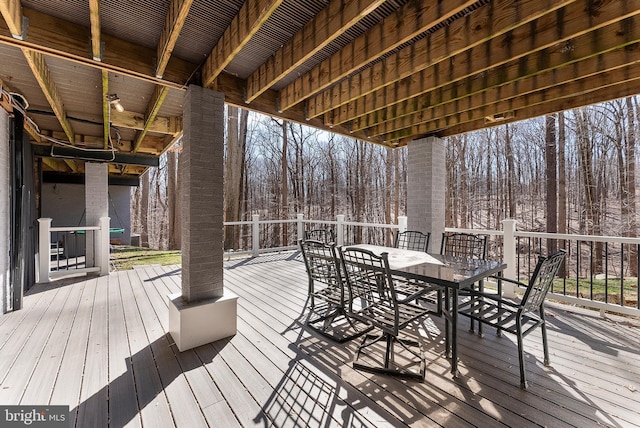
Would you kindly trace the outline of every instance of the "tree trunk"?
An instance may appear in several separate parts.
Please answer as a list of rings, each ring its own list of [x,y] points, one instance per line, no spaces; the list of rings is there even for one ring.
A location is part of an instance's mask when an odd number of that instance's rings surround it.
[[[178,172],[178,148],[174,147],[167,152],[167,198],[168,220],[168,248],[171,250],[176,250],[181,248],[181,225],[179,219],[180,210],[178,206],[178,197],[179,193],[177,188],[179,180],[177,180]]]
[[[240,213],[242,186],[242,174],[244,153],[239,136],[240,136],[240,111],[237,107],[227,106],[227,146],[225,168],[225,177],[224,181],[225,191],[225,221],[240,221]],[[238,249],[240,246],[238,229],[235,225],[225,229],[225,249]],[[215,183],[210,183],[210,185],[215,185]]]
[[[287,152],[288,150],[287,121],[283,120],[282,123],[282,143],[281,166],[281,219],[287,220],[289,215],[288,208],[288,182],[287,178],[288,172],[288,165]],[[282,246],[288,246],[287,233],[287,223],[283,223],[282,228]]]
[[[557,175],[556,136],[555,115],[547,115],[545,118],[545,150],[546,172],[546,223],[547,233],[557,233]],[[557,245],[556,240],[550,238],[547,242],[547,251],[549,255],[556,251]]]
[[[635,152],[637,124],[636,120],[636,115],[637,103],[635,106],[631,97],[627,97],[625,101],[627,109],[627,124],[626,147],[626,171],[627,193],[627,198],[626,202],[628,214],[626,236],[637,237],[636,206],[635,163]],[[637,256],[638,250],[637,246],[631,245],[629,253],[629,260],[630,276],[638,276],[638,258]]]
[[[511,139],[511,135],[509,131],[509,125],[505,125],[505,152],[507,163],[507,178],[508,218],[512,219],[516,218],[516,202],[514,192],[515,170],[513,151]]]
[[[393,164],[393,153],[394,149],[388,148],[386,149],[385,166],[385,183],[384,208],[385,224],[392,224],[391,207],[391,188],[392,184]],[[386,245],[391,245],[391,229],[386,229],[387,232],[385,238]]]
[[[558,157],[557,161],[558,165],[558,232],[561,234],[567,234],[567,183],[565,160],[565,146],[566,142],[564,113],[560,112],[558,115]]]

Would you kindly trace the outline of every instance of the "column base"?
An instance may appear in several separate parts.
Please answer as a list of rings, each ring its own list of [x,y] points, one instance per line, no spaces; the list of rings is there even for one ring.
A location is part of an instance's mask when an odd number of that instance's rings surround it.
[[[237,296],[225,289],[223,297],[216,298],[190,303],[184,302],[181,293],[169,295],[169,332],[181,352],[237,334]]]

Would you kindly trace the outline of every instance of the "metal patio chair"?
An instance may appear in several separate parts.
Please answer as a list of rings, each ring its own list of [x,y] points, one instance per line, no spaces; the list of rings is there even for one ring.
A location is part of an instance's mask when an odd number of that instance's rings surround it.
[[[442,291],[441,287],[425,283],[417,280],[404,278],[398,275],[394,276],[396,291],[400,302],[409,302],[421,299],[430,303],[436,305],[436,310],[431,311],[439,316],[442,314]],[[431,234],[418,231],[406,231],[397,233],[395,238],[394,245],[397,248],[423,252],[427,252]]]
[[[503,331],[517,335],[518,352],[520,371],[520,385],[522,389],[526,389],[528,385],[526,380],[523,344],[523,339],[537,327],[541,327],[544,354],[544,364],[549,366],[549,359],[544,310],[544,300],[553,282],[559,267],[564,259],[566,250],[561,250],[548,257],[540,257],[528,285],[515,280],[496,277],[499,281],[507,281],[526,288],[523,299],[519,302],[504,299],[496,295],[473,290],[469,291],[469,299],[460,304],[458,313],[497,329],[498,334]]]
[[[486,259],[487,239],[486,235],[480,236],[467,233],[443,233],[440,254],[467,259]],[[438,314],[442,311],[441,303],[442,299],[439,299],[440,305],[438,308]],[[474,323],[471,319],[470,331],[474,331]],[[465,295],[466,291],[462,290],[459,294]],[[478,331],[481,332],[481,324]],[[479,288],[482,292],[482,287]]]
[[[410,250],[427,252],[430,239],[430,233],[425,233],[418,231],[406,231],[402,232],[397,232],[394,243],[394,247],[397,248]]]
[[[316,308],[316,299],[323,301],[326,305],[324,314],[316,318],[307,320],[307,326],[324,336],[341,343],[360,336],[368,330],[364,328],[360,328],[347,316],[346,309],[345,293],[339,261],[336,253],[335,244],[312,240],[302,240],[299,242],[308,275],[308,293],[312,314]]]
[[[400,337],[401,331],[429,313],[427,309],[411,303],[402,303],[398,301],[388,263],[387,252],[378,256],[367,250],[352,247],[350,248],[339,248],[349,296],[348,314],[352,317],[368,324],[379,331],[378,335],[366,334],[359,346],[353,364],[354,368],[376,373],[381,373],[414,378],[424,381],[425,371],[425,360],[421,344],[414,340]],[[394,350],[396,343],[411,355],[408,360],[405,356],[399,357]],[[385,343],[385,348],[380,355],[370,348],[379,342]],[[419,364],[419,368],[417,372],[410,369]],[[403,366],[399,361],[406,362]],[[411,349],[417,347],[417,352]]]
[[[329,229],[313,229],[304,232],[304,240],[314,240],[326,243],[335,243],[335,236],[333,230]]]

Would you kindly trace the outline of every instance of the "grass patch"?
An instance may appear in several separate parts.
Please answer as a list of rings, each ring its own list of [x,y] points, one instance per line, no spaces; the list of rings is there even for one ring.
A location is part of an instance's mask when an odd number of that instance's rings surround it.
[[[135,266],[149,265],[153,264],[168,265],[181,264],[181,251],[177,250],[167,251],[153,250],[146,248],[126,246],[116,246],[111,249],[110,259],[113,267],[118,271],[131,269]]]

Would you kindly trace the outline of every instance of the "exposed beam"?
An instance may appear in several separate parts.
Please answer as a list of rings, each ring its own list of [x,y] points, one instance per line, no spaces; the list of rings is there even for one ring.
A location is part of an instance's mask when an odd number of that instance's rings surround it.
[[[576,0],[523,0],[515,2],[511,0],[494,0],[468,15],[436,31],[427,37],[415,42],[355,75],[351,76],[323,93],[309,99],[307,109],[309,117],[316,117],[381,88],[389,85],[454,56],[535,20],[550,13],[550,19],[556,19],[554,11]]]
[[[566,45],[560,45],[540,51],[535,54],[488,71],[481,76],[474,76],[446,86],[354,120],[351,129],[360,130],[367,128],[366,132],[373,136],[388,133],[414,125],[493,103],[501,99],[512,98],[547,87],[594,75],[598,73],[616,69],[640,61],[640,16],[635,16],[626,25],[627,31],[622,31],[618,23],[571,40],[570,48]]]
[[[561,103],[556,102],[541,104],[523,108],[514,112],[515,114],[514,118],[504,121],[491,123],[483,119],[464,123],[446,129],[437,133],[438,135],[443,137],[455,135],[489,127],[536,117],[581,107],[588,105],[636,95],[640,92],[640,77],[636,76],[630,76],[632,80],[616,83],[612,85],[601,88],[593,88],[589,93],[571,96],[563,99]],[[401,144],[408,142],[403,140]]]
[[[102,101],[103,121],[103,129],[104,149],[108,148],[109,144],[110,130],[110,111],[111,107],[109,102],[107,99],[109,92],[109,85],[108,70],[101,70]]]
[[[157,63],[155,73],[156,77],[162,78],[174,48],[187,17],[193,0],[171,0],[165,22],[163,31],[160,37],[157,49]]]
[[[449,0],[442,2],[430,0],[418,0],[410,2],[359,37],[332,56],[284,88],[280,93],[280,110],[284,111],[327,88],[357,70],[399,46],[476,3],[476,0]]]
[[[336,39],[355,24],[382,4],[386,0],[330,0],[332,1],[278,50],[248,78],[246,102],[249,103],[262,93]]]
[[[147,115],[142,113],[132,112],[125,111],[121,113],[113,110],[111,112],[111,124],[114,126],[139,130],[143,130],[148,127],[147,131],[157,133],[176,135],[182,131],[182,117],[160,117],[156,116],[153,120],[146,120]]]
[[[624,31],[626,19],[640,13],[640,0],[612,0],[593,9],[587,7],[593,4],[591,0],[580,0],[550,15],[545,16],[527,26],[519,27],[505,35],[496,38],[419,72],[392,85],[382,88],[332,111],[334,124],[340,124],[409,99],[460,80],[470,77],[552,46],[563,43],[570,43],[571,39],[622,20],[617,28]],[[619,37],[615,37],[620,45],[624,45],[626,32],[623,31]],[[585,19],[585,8],[590,11],[590,19]]]
[[[156,156],[152,156],[108,151],[87,151],[76,148],[55,146],[51,146],[36,144],[32,144],[32,149],[35,156],[58,158],[78,159],[96,161],[105,161],[111,163],[155,167],[159,167],[159,160]]]
[[[484,128],[492,125],[496,125],[533,118],[560,111],[579,107],[637,94],[640,86],[640,65],[636,64],[620,70],[599,74],[596,78],[582,79],[526,95],[522,97],[501,101],[494,105],[460,113],[447,118],[442,118],[428,124],[422,124],[386,135],[389,140],[396,140],[414,139],[418,135],[455,135],[463,129],[471,130]],[[496,119],[489,120],[490,116]]]
[[[43,92],[52,109],[63,129],[70,143],[75,141],[74,131],[66,116],[65,108],[61,100],[54,82],[51,77],[49,70],[45,62],[44,57],[41,53],[32,51],[27,49],[22,49],[23,53],[32,72]]]
[[[225,102],[231,105],[238,107],[284,119],[304,125],[318,128],[330,132],[375,143],[381,144],[382,140],[377,138],[370,138],[363,132],[359,132],[351,133],[349,129],[343,126],[329,127],[321,119],[317,119],[306,120],[306,115],[301,105],[292,108],[284,112],[277,112],[276,107],[277,93],[273,90],[268,90],[250,104],[245,104],[244,100],[245,88],[245,81],[236,77],[224,73],[219,76],[217,83],[217,87],[225,96]]]
[[[441,128],[443,123],[448,127],[467,121],[471,121],[485,117],[492,117],[496,115],[506,117],[512,108],[521,108],[523,103],[533,103],[532,94],[541,93],[546,97],[544,101],[548,102],[568,96],[577,92],[584,92],[584,80],[576,81],[574,75],[582,79],[588,79],[596,87],[603,85],[602,81],[603,77],[620,75],[628,73],[627,68],[632,65],[635,72],[640,72],[640,57],[633,63],[615,64],[603,58],[595,57],[566,67],[502,86],[448,103],[439,105],[400,119],[375,126],[367,131],[372,135],[392,135],[386,138],[393,139],[392,133],[399,130],[408,129],[417,134],[423,134]],[[509,104],[505,105],[506,100]]]
[[[91,25],[91,49],[93,60],[97,61],[101,61],[102,57],[101,29],[100,18],[100,0],[89,0],[90,23]]]
[[[132,152],[137,152],[141,145],[147,133],[150,129],[156,117],[158,112],[168,93],[169,89],[168,87],[156,86],[151,99],[147,107],[147,110],[145,114],[145,121],[143,129],[138,132]]]
[[[207,58],[203,67],[202,78],[204,86],[211,86],[213,82],[273,13],[283,0],[246,0],[242,6],[239,12],[234,18],[210,54]]]
[[[20,40],[24,38],[23,17],[21,2],[20,0],[0,0],[0,11],[13,37]]]
[[[119,73],[146,81],[166,86],[183,89],[198,66],[172,56],[162,79],[155,78],[155,67],[148,59],[156,56],[156,51],[106,34],[101,35],[102,42],[109,47],[104,53],[102,61],[96,61],[91,56],[91,33],[89,29],[65,20],[47,15],[28,8],[23,8],[23,12],[29,21],[29,36],[27,40],[18,40],[13,38],[8,28],[4,26],[4,22],[0,20],[0,43],[29,49],[42,53],[96,68]]]
[[[85,184],[85,174],[66,174],[62,172],[46,172],[43,172],[43,182],[52,183],[82,184]],[[108,185],[115,185],[135,187],[139,185],[139,177],[133,176],[117,176],[109,174],[108,179]],[[43,158],[43,163],[47,158]]]

